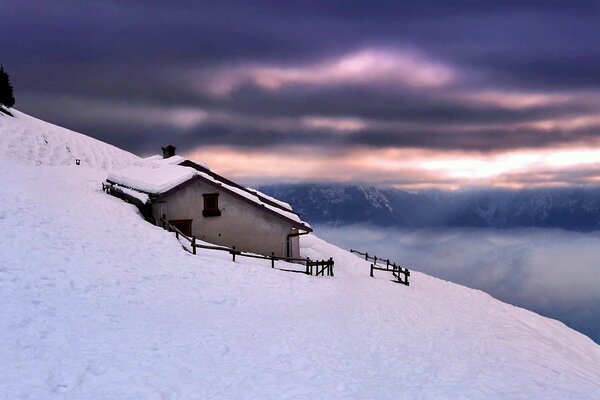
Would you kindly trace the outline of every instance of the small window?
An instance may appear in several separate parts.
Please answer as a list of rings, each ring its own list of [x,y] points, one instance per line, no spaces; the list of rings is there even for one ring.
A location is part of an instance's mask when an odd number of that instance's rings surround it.
[[[203,194],[203,199],[204,203],[203,214],[204,217],[221,216],[221,211],[219,210],[218,199],[218,193],[213,193],[211,194]]]

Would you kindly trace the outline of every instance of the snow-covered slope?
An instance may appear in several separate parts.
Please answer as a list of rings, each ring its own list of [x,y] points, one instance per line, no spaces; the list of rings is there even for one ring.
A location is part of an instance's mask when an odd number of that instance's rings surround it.
[[[194,256],[184,251],[174,236],[143,221],[134,207],[101,192],[100,183],[106,176],[105,170],[64,165],[39,167],[17,163],[1,154],[0,168],[11,173],[0,174],[0,305],[0,398],[59,399],[359,398],[392,399],[600,399],[600,346],[560,323],[498,301],[485,294],[414,272],[410,288],[394,284],[385,275],[369,278],[368,263],[313,236],[301,237],[305,255],[315,258],[335,257],[335,278],[312,277],[273,270],[262,260],[243,259],[233,264],[228,255],[206,250]],[[0,137],[5,131],[4,119],[0,118]],[[122,163],[107,159],[105,166]]]
[[[0,154],[5,158],[18,162],[33,165],[75,165],[78,158],[81,166],[104,169],[121,168],[140,158],[116,147],[67,129],[45,122],[11,108],[12,118],[0,112]]]

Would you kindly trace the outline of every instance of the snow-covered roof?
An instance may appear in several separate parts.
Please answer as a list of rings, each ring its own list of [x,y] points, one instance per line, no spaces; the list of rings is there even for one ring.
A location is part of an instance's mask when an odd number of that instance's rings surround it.
[[[292,211],[290,206],[288,204],[288,210],[284,210],[279,207],[274,206],[266,202],[262,201],[262,199],[255,194],[253,194],[248,191],[219,181],[215,179],[211,176],[205,173],[199,172],[197,173],[206,179],[219,184],[222,188],[238,195],[272,211],[289,219],[297,223],[305,225],[307,228],[311,228],[309,224],[301,220],[297,214]]]
[[[145,160],[131,165],[121,170],[109,173],[107,180],[142,192],[155,195],[163,193],[192,178],[197,173],[194,169],[177,165],[173,165],[159,161],[151,160]]]
[[[154,155],[143,159],[143,161],[148,162],[156,163],[162,165],[177,165],[184,161],[186,159],[181,156],[177,155],[166,158],[161,157],[163,156],[158,155]]]
[[[114,184],[111,188],[119,190],[125,194],[134,198],[140,201],[142,204],[146,204],[149,200],[149,195],[146,193],[135,190],[128,187],[123,186],[116,184]]]
[[[194,179],[198,179],[218,187],[240,199],[244,200],[262,208],[266,211],[288,220],[295,226],[301,229],[313,231],[309,224],[301,220],[288,203],[282,202],[257,191],[246,188],[218,175],[211,172],[205,164],[191,162],[202,168],[194,168],[177,164],[187,161],[182,156],[173,156],[165,159],[159,156],[152,156],[137,162],[121,170],[110,173],[106,181],[156,197],[163,195]]]
[[[271,201],[277,205],[281,208],[286,209],[293,212],[293,210],[290,204],[277,199],[263,193],[255,189],[250,188],[246,188],[246,190],[255,194],[260,198]]]
[[[257,190],[245,187],[237,183],[210,170],[207,165],[199,162],[188,160],[184,160],[179,165],[190,167],[195,169],[200,172],[205,174],[210,177],[215,181],[228,185],[229,187],[238,189],[239,191],[246,192],[253,196],[257,197],[261,203],[265,203],[270,206],[281,209],[282,211],[289,212],[296,214],[288,203],[279,200],[265,194]]]

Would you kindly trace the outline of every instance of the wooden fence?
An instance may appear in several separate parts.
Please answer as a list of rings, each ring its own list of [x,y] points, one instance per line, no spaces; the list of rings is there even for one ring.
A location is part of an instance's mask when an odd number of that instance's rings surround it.
[[[367,252],[363,253],[356,250],[350,249],[350,252],[364,256],[366,261],[373,261],[370,267],[370,276],[374,278],[374,270],[379,270],[383,271],[392,272],[392,275],[396,278],[398,283],[405,284],[403,285],[409,286],[410,269],[402,267],[393,263],[388,259],[382,259],[375,256],[370,256]],[[385,262],[385,265],[381,265],[377,263],[379,262],[382,264]]]
[[[195,256],[197,248],[212,250],[223,251],[227,252],[232,255],[232,261],[236,262],[236,257],[243,257],[270,260],[271,264],[271,268],[278,269],[289,272],[303,273],[308,275],[321,276],[334,276],[334,261],[331,257],[327,260],[312,260],[308,257],[304,259],[299,258],[281,257],[276,257],[273,252],[268,256],[246,253],[236,249],[235,246],[230,248],[225,246],[209,245],[198,244],[195,236],[188,236],[182,232],[163,218],[159,218],[163,228],[171,232],[174,232],[178,240],[182,238],[189,242],[192,249],[192,252]],[[301,264],[304,268],[303,270],[297,270],[280,268],[276,267],[276,261],[285,261],[291,263]]]
[[[307,271],[305,272],[309,275],[313,275],[313,266],[314,268],[314,276],[334,276],[334,270],[333,272],[334,263],[333,258],[330,257],[328,260],[322,260],[312,261],[307,258],[306,261],[306,265]]]

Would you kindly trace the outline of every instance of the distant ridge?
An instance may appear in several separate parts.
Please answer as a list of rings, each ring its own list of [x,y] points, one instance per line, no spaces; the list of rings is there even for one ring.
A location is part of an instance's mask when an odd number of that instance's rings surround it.
[[[385,189],[356,185],[309,184],[259,186],[259,190],[288,202],[310,222],[338,226],[358,223],[409,228],[440,227],[469,227],[514,228],[525,227],[556,228],[584,232],[600,230],[600,187],[580,188],[560,188],[513,190],[494,189],[451,192],[445,191],[434,191],[412,192],[394,189]]]

